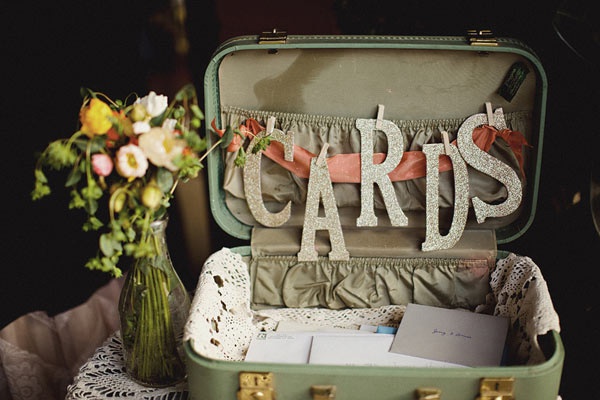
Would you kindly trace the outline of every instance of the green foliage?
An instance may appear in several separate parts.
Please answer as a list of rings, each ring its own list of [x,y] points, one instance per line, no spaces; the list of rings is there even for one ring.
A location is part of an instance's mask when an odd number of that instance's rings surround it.
[[[198,153],[203,152],[206,148],[206,140],[200,137],[196,131],[192,130],[184,130],[182,134],[183,138],[188,144],[193,152]]]
[[[172,188],[174,184],[174,180],[173,173],[165,168],[158,168],[156,175],[156,183],[163,193],[168,193]]]
[[[91,214],[88,219],[83,225],[83,229],[85,232],[90,231],[96,231],[102,227],[104,225],[101,220],[100,220],[96,217],[92,215]]]
[[[234,138],[234,131],[231,126],[227,126],[221,140],[220,148],[227,148]]]
[[[75,168],[71,170],[70,174],[69,174],[65,183],[65,187],[71,187],[77,185],[77,184],[81,179],[83,175],[82,171],[79,169]]]
[[[100,249],[107,257],[111,257],[117,254],[121,254],[123,249],[122,244],[120,239],[111,232],[109,233],[105,233],[100,235],[99,244]]]
[[[116,266],[120,257],[116,255],[112,257],[105,257],[97,256],[94,258],[89,259],[85,266],[87,268],[91,270],[97,270],[108,273],[112,275],[117,278],[122,276],[122,270]]]
[[[194,86],[191,84],[187,84],[181,88],[175,96],[175,101],[180,102],[184,102],[189,99],[196,99],[196,92]]]
[[[190,111],[191,110],[193,115],[195,118],[196,119],[200,121],[204,120],[204,115],[200,108],[196,104],[192,104],[190,107]]]
[[[50,143],[40,159],[41,162],[56,170],[72,166],[76,161],[78,154],[66,140],[58,140]]]
[[[267,148],[270,144],[271,140],[270,136],[263,136],[262,138],[258,139],[255,143],[254,147],[252,149],[252,153],[255,154],[261,151],[263,151],[267,149]]]
[[[86,203],[84,199],[81,195],[77,190],[73,189],[70,193],[71,197],[71,200],[69,204],[69,209],[71,209],[84,208]]]
[[[33,200],[38,200],[50,194],[51,190],[48,184],[48,181],[43,171],[36,169],[34,172],[35,179],[34,182],[34,189],[32,190],[31,195]]]
[[[240,147],[240,149],[238,149],[238,152],[234,161],[234,165],[237,167],[242,167],[245,165],[246,159],[246,153],[243,147]]]

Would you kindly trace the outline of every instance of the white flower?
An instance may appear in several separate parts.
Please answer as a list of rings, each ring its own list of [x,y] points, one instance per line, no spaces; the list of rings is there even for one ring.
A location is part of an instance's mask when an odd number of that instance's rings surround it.
[[[147,112],[151,117],[155,117],[160,115],[167,109],[168,105],[168,98],[163,95],[158,95],[152,90],[148,95],[142,98],[138,98],[135,102],[137,104],[141,104],[145,107]]]
[[[122,176],[127,178],[134,177],[143,177],[147,170],[148,166],[148,161],[143,151],[137,146],[133,144],[129,144],[121,147],[116,154],[116,161],[115,165],[118,173]]]
[[[155,165],[164,167],[172,171],[176,171],[177,167],[173,164],[172,160],[183,152],[186,146],[186,142],[183,140],[176,137],[172,131],[162,128],[155,127],[140,136],[138,144],[150,161]]]
[[[162,125],[162,128],[167,130],[172,131],[175,129],[177,122],[177,120],[176,119],[168,118],[170,119],[165,119]]]
[[[137,121],[139,122],[134,122],[132,125],[133,132],[138,135],[149,131],[151,128],[150,124],[146,121]]]

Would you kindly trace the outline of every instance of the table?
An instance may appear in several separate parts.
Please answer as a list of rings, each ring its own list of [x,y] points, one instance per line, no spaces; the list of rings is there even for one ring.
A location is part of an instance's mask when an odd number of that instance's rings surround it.
[[[118,331],[113,334],[96,350],[92,356],[79,370],[72,383],[67,388],[66,400],[81,399],[93,400],[106,399],[132,399],[155,400],[185,400],[189,398],[187,387],[187,382],[182,382],[173,386],[162,388],[151,388],[143,386],[131,380],[125,372],[125,368],[120,335]]]

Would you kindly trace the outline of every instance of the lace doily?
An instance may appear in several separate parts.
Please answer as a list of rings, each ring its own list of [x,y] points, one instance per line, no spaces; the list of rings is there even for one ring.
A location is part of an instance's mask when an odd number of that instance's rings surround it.
[[[537,364],[543,362],[545,358],[540,348],[537,338],[553,330],[560,333],[559,317],[555,310],[545,281],[538,266],[528,257],[509,254],[506,258],[498,260],[496,268],[492,274],[490,283],[492,291],[487,299],[488,307],[494,307],[494,315],[506,316],[511,318],[513,329],[512,333],[517,339],[512,343],[519,359],[526,360],[526,364]]]
[[[262,330],[274,330],[280,320],[289,320],[305,323],[351,327],[362,324],[381,325],[398,324],[404,312],[405,306],[387,306],[375,308],[337,310],[319,309],[300,309],[286,308],[262,310],[251,310],[250,305],[250,279],[247,266],[240,255],[225,248],[210,256],[204,266],[199,278],[196,295],[193,299],[189,318],[185,328],[184,340],[189,340],[195,351],[209,359],[242,361],[250,342],[256,333]],[[544,361],[544,356],[536,338],[553,330],[560,332],[559,320],[552,303],[547,286],[539,269],[530,258],[509,254],[506,258],[499,260],[491,276],[491,293],[487,296],[486,303],[477,307],[475,311],[510,317],[513,329],[511,349],[520,364],[534,364]]]
[[[68,385],[66,399],[85,399],[90,400],[111,398],[116,399],[125,398],[145,400],[184,400],[188,398],[187,381],[165,388],[149,388],[136,383],[130,379],[125,370],[120,334],[116,332],[106,340],[102,347],[98,348],[90,360],[81,367],[72,384]]]

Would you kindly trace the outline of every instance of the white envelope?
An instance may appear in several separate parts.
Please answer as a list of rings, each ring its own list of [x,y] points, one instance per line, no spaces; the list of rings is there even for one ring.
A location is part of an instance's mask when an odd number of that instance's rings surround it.
[[[349,330],[348,333],[338,332],[325,332],[321,331],[315,332],[308,331],[296,332],[281,332],[277,331],[265,332],[260,332],[250,343],[245,359],[245,361],[258,362],[283,363],[297,363],[304,364],[308,363],[313,337],[322,335],[341,336],[374,336],[374,333],[355,330]]]
[[[313,334],[309,332],[260,332],[251,342],[244,361],[259,362],[282,363],[297,363],[304,364],[308,362]]]
[[[404,366],[417,367],[462,367],[458,365],[388,352],[394,338],[394,334],[372,334],[363,336],[349,335],[342,336],[336,335],[320,335],[313,337],[312,345],[308,364],[342,365],[355,366],[389,366],[400,367]]]

